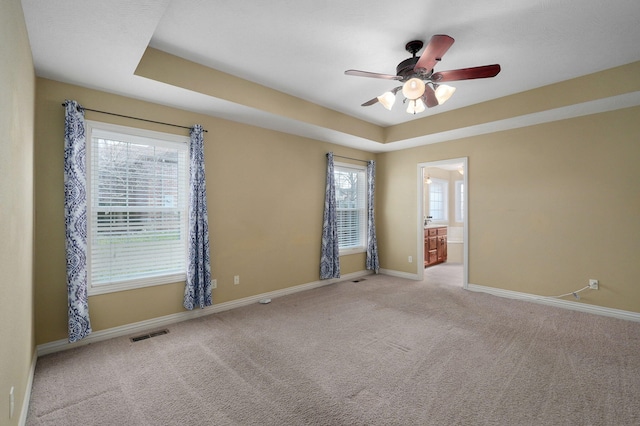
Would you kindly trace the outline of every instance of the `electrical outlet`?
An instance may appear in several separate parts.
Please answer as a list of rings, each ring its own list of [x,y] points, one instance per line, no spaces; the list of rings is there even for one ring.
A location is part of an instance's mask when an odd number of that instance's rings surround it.
[[[212,279],[211,284],[212,289],[216,289],[217,287],[217,279]]]
[[[591,289],[598,290],[599,288],[599,281],[596,279],[589,279],[589,288]]]
[[[408,262],[411,263],[413,262],[413,260],[412,256],[408,256]]]
[[[10,419],[13,418],[14,412],[14,387],[12,386],[10,390],[9,396],[10,398],[10,408],[9,417]]]
[[[234,278],[234,285],[238,285],[240,284],[240,280],[239,275],[235,275]]]

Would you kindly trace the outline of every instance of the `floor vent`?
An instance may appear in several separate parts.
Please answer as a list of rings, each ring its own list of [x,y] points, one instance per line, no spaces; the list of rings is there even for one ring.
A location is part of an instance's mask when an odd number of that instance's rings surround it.
[[[154,337],[167,334],[169,333],[169,329],[165,329],[157,331],[146,334],[133,337],[130,338],[131,342],[136,342],[148,339]]]
[[[361,281],[366,281],[366,279],[364,278],[360,278],[352,281],[354,283],[363,282]]]

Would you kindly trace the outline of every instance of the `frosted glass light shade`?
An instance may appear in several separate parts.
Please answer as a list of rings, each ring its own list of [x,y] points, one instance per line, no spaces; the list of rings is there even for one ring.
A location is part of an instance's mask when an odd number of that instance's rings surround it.
[[[408,99],[413,100],[419,99],[424,93],[425,89],[425,83],[420,79],[416,78],[412,78],[403,84],[402,91],[403,95]]]
[[[392,92],[388,91],[383,94],[377,97],[378,101],[388,110],[391,110],[393,105],[395,101],[395,96]]]
[[[456,88],[451,86],[445,85],[438,85],[438,86],[435,91],[435,95],[438,101],[439,105],[441,105],[447,101],[453,94],[455,92]]]
[[[407,109],[407,113],[412,114],[414,114],[422,112],[425,110],[425,105],[421,98],[419,98],[414,100],[410,100]]]
[[[408,105],[406,111],[407,113],[411,114],[415,114],[415,103],[413,100],[409,100]]]

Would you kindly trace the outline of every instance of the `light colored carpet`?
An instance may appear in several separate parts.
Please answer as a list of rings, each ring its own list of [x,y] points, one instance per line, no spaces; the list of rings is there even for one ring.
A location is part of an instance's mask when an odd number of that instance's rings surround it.
[[[369,276],[360,283],[344,282],[276,299],[267,305],[253,305],[170,326],[170,334],[132,343],[124,337],[42,357],[38,360],[27,424],[32,426],[53,425],[553,425],[640,425],[640,324],[466,291],[447,282],[461,270],[442,264],[450,269],[439,272],[431,267],[424,283],[385,276]],[[450,278],[433,278],[440,273]]]

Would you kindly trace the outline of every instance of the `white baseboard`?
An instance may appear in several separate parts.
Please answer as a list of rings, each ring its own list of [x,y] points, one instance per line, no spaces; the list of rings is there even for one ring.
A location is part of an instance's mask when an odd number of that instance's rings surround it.
[[[384,275],[387,275],[402,278],[414,280],[418,280],[419,278],[417,274],[415,274],[399,271],[384,269],[380,269],[380,273]]]
[[[371,274],[371,271],[362,271],[348,274],[336,279],[316,281],[271,292],[256,295],[211,306],[201,309],[181,312],[95,332],[92,333],[80,341],[72,343],[65,339],[38,345],[32,364],[32,370],[28,381],[32,382],[37,357],[117,337],[140,333],[167,326],[176,323],[256,303],[263,298],[275,298],[336,283],[337,282],[346,281]],[[468,284],[468,290],[487,293],[501,297],[528,301],[579,311],[633,321],[640,322],[640,313],[608,308],[507,290],[473,284]],[[418,275],[394,270],[380,269],[381,274],[414,280],[418,279]],[[31,386],[29,383],[25,397],[27,409]],[[22,417],[26,420],[26,411],[23,410]]]
[[[65,339],[42,344],[37,346],[37,357],[93,343],[127,335],[145,332],[172,324],[212,314],[256,303],[263,298],[275,298],[340,282],[354,279],[371,274],[371,271],[361,271],[341,276],[340,278],[316,281],[287,288],[218,304],[201,309],[195,309],[191,311],[186,311],[112,328],[93,332],[83,339],[74,343],[70,343]]]
[[[26,424],[31,394],[38,354],[36,350],[33,355],[32,359],[24,396],[20,416],[18,420],[18,426],[25,426]]]
[[[478,292],[488,293],[496,296],[513,299],[522,300],[573,310],[583,312],[626,320],[640,322],[640,313],[604,307],[554,298],[513,291],[473,284],[468,284],[468,290]]]

